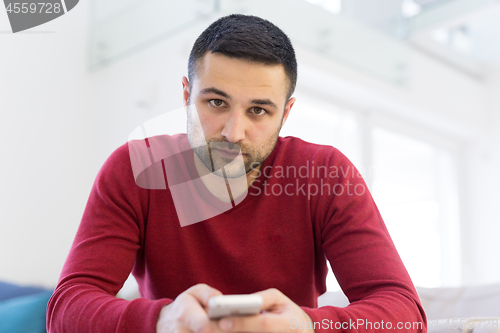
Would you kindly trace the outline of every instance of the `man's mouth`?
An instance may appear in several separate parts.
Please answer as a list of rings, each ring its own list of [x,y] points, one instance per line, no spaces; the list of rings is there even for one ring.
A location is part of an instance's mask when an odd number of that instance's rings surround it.
[[[239,150],[228,150],[216,148],[216,149],[222,156],[227,157],[235,158],[236,157],[240,154],[240,152]],[[243,156],[246,154],[241,153]]]

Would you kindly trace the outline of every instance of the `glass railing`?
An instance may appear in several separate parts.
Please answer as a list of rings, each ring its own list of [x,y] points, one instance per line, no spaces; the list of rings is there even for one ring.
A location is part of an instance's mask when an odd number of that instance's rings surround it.
[[[217,15],[217,0],[140,0],[96,0],[92,2],[90,50],[89,56],[91,69],[97,69],[107,65],[121,58],[128,56],[153,44],[181,33],[186,30],[200,19]]]
[[[390,22],[382,23],[383,29],[379,29],[341,13],[337,14],[309,0],[141,0],[94,0],[92,6],[92,25],[90,47],[90,67],[95,70],[159,42],[188,31],[193,25],[202,21],[211,22],[222,16],[233,13],[253,14],[269,20],[284,30],[290,37],[294,45],[312,50],[323,56],[387,81],[403,85],[408,82],[409,60],[408,46],[404,38],[438,23],[497,0],[451,0],[439,2],[411,18],[390,18]]]

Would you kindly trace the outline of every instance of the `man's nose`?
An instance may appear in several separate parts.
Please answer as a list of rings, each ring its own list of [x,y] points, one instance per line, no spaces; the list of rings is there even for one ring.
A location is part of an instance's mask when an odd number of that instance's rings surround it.
[[[239,110],[234,110],[230,115],[226,122],[221,134],[227,141],[235,143],[240,141],[245,138],[245,129],[246,131],[245,125],[246,121],[244,116],[244,112]]]

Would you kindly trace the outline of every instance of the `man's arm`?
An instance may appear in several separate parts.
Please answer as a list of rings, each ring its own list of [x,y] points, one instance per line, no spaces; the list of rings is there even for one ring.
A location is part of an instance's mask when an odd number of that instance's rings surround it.
[[[320,234],[323,250],[341,287],[351,304],[344,308],[326,306],[318,309],[303,308],[315,323],[321,323],[316,333],[330,331],[332,325],[342,327],[341,331],[350,332],[368,332],[384,330],[396,332],[426,332],[426,317],[418,296],[411,280],[392,241],[385,225],[364,181],[357,171],[341,173],[338,178],[331,178],[332,185],[344,190],[342,194],[335,195],[325,209],[318,208],[319,225],[316,229]],[[337,165],[342,170],[355,170],[351,162],[341,152],[335,151],[331,158],[330,165]]]
[[[131,169],[127,146],[125,145],[115,151],[106,162],[100,171],[95,181],[81,222],[73,244],[61,274],[59,282],[48,305],[47,314],[47,328],[49,333],[60,332],[155,332],[158,315],[163,306],[173,302],[168,299],[153,300],[139,299],[128,301],[114,297],[128,276],[134,264],[137,253],[141,247],[144,224],[147,217],[147,194],[140,193],[141,189],[135,185]]]

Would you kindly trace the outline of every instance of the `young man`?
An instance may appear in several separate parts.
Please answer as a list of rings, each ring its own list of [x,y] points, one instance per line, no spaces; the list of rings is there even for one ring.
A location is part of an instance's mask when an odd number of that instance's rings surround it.
[[[279,131],[286,121],[295,100],[291,97],[298,76],[294,51],[285,34],[270,22],[252,16],[230,15],[215,22],[199,36],[190,55],[188,78],[182,80],[188,120],[187,134],[151,137],[144,141],[130,142],[116,150],[102,168],[96,180],[80,226],[57,287],[48,305],[47,324],[49,332],[278,332],[368,331],[388,329],[392,331],[426,332],[426,318],[415,290],[363,180],[346,157],[332,147],[307,143],[295,137],[279,138]],[[214,295],[259,293],[263,298],[262,314],[246,317],[230,317],[211,321],[207,314],[208,299]],[[326,291],[327,257],[339,283],[351,302],[347,308],[326,307],[317,309],[317,297]],[[114,297],[131,271],[138,281],[142,298],[128,302]],[[145,163],[139,156],[143,153],[155,161]]]

